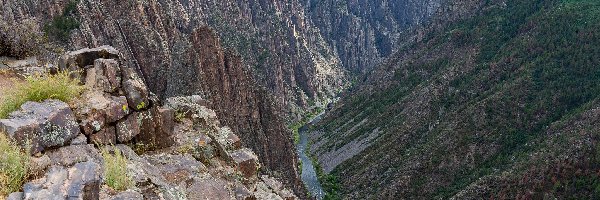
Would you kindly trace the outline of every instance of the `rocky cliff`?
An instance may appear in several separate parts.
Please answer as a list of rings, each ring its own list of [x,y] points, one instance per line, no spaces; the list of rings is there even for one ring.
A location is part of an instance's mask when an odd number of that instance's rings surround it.
[[[7,198],[12,200],[23,199],[238,199],[297,199],[293,192],[285,188],[280,181],[267,175],[260,175],[261,162],[253,151],[243,147],[240,139],[228,126],[222,126],[215,111],[207,108],[206,101],[199,95],[174,97],[162,101],[149,93],[145,84],[133,69],[123,64],[120,52],[109,46],[69,52],[62,56],[58,74],[68,70],[73,78],[80,79],[85,87],[82,95],[69,104],[51,98],[41,102],[25,102],[18,110],[11,113],[7,119],[0,119],[0,129],[4,143],[7,138],[33,155],[26,164],[27,172],[21,192],[12,193]],[[132,182],[119,189],[111,182],[115,177]],[[112,165],[111,154],[125,157],[123,165]],[[8,152],[1,152],[3,161],[16,156]],[[5,173],[6,165],[1,165],[1,178],[13,176]],[[34,65],[30,67],[57,72],[44,66]],[[2,179],[0,187],[8,187],[11,182]],[[124,170],[119,174],[114,174],[115,167]],[[3,73],[14,73],[12,67]]]
[[[314,65],[308,65],[315,59],[305,57],[297,59],[296,48],[302,48],[306,53],[305,45],[288,45],[286,41],[294,39],[293,29],[276,29],[286,31],[287,39],[264,39],[269,42],[286,42],[282,45],[256,41],[256,44],[265,45],[264,49],[254,49],[234,43],[229,45],[231,51],[224,50],[218,36],[210,28],[206,28],[207,24],[220,25],[232,24],[237,19],[252,20],[251,16],[231,13],[239,12],[237,2],[218,4],[207,1],[196,2],[180,1],[84,1],[73,3],[65,1],[3,1],[2,15],[4,20],[12,24],[18,24],[27,19],[38,23],[39,27],[59,25],[59,30],[64,27],[66,19],[76,19],[79,26],[63,35],[57,46],[61,46],[72,49],[108,44],[122,50],[125,64],[137,70],[151,91],[163,99],[174,96],[195,94],[203,96],[211,107],[215,109],[225,124],[229,125],[244,138],[244,145],[254,149],[267,167],[265,169],[283,177],[299,191],[300,185],[295,171],[298,163],[292,147],[291,136],[282,117],[292,108],[308,104],[307,93],[312,99],[316,99],[317,91],[323,92],[322,97],[330,96],[343,85],[341,71],[333,69],[328,64],[324,70],[317,71]],[[279,50],[280,54],[265,59],[263,66],[266,71],[258,74],[252,66],[258,56],[253,56],[243,61],[240,57]],[[211,12],[218,9],[223,17],[231,22],[216,22],[210,21]],[[239,26],[239,32],[270,29]],[[278,5],[263,8],[274,12],[282,8]],[[295,59],[283,57],[283,51]],[[226,38],[234,29],[222,34]],[[241,34],[236,37],[246,38],[246,34]],[[318,61],[322,63],[331,63],[328,61]],[[280,62],[272,59],[286,60]],[[252,13],[246,10],[245,14]]]
[[[426,24],[434,15],[445,1],[441,0],[414,1],[404,0],[385,1],[381,0],[364,1],[336,0],[316,1],[306,0],[305,5],[306,13],[318,28],[330,47],[340,59],[344,68],[356,73],[366,73],[379,64],[396,50],[399,44],[404,38],[404,33],[409,31],[413,28]]]

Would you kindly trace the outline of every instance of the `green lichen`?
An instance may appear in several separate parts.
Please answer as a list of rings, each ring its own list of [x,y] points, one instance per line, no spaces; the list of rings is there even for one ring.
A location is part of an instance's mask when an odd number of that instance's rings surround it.
[[[146,106],[145,102],[143,102],[139,103],[136,107],[138,111],[139,110],[145,108]]]

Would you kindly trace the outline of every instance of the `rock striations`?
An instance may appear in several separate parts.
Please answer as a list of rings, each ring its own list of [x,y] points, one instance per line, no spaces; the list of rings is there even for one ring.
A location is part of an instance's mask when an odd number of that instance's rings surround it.
[[[228,126],[222,126],[215,111],[206,107],[206,100],[199,96],[192,96],[168,98],[165,104],[152,94],[134,70],[124,64],[120,53],[109,45],[92,49],[85,49],[65,54],[62,58],[60,70],[73,69],[72,76],[82,80],[87,89],[80,98],[70,105],[57,100],[47,100],[41,103],[27,102],[19,110],[10,114],[9,119],[0,119],[0,127],[12,139],[24,147],[30,147],[32,156],[30,167],[34,179],[24,185],[22,192],[11,194],[8,199],[194,199],[297,199],[294,193],[283,186],[281,182],[267,175],[258,175],[262,166],[258,156],[251,149],[243,148],[242,141]],[[105,165],[100,150],[122,154],[127,160],[127,172],[133,181],[133,186],[124,191],[115,191],[106,185]]]

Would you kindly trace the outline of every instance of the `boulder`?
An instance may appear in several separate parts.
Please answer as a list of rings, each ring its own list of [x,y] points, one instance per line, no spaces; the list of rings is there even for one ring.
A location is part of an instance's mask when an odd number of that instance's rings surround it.
[[[121,192],[116,195],[115,195],[111,197],[105,199],[116,200],[128,200],[143,199],[143,195],[137,192],[128,190],[128,191]]]
[[[223,146],[226,150],[230,151],[231,150],[236,150],[240,148],[241,146],[241,142],[239,137],[233,133],[231,129],[228,127],[221,127],[218,132],[218,134],[216,138],[218,143]]]
[[[121,143],[127,142],[131,140],[140,133],[140,123],[139,123],[137,118],[138,114],[133,114],[122,120],[117,123],[116,128],[117,141]]]
[[[146,109],[150,106],[149,95],[148,89],[141,79],[134,70],[130,68],[125,68],[121,71],[123,71],[123,90],[126,95],[129,104],[132,109],[139,111]]]
[[[24,192],[24,199],[30,200],[39,199],[91,199],[99,199],[101,169],[99,164],[92,162],[76,163],[72,168],[65,168],[61,166],[54,166],[50,168],[44,177],[32,181],[25,184],[23,188]]]
[[[121,53],[111,46],[105,46],[94,48],[90,49],[86,48],[75,51],[68,52],[60,58],[59,63],[59,68],[62,70],[66,70],[75,71],[84,68],[85,66],[94,65],[95,60],[102,58],[107,59],[118,59],[120,54]]]
[[[52,150],[46,153],[51,161],[51,165],[69,167],[75,165],[76,163],[87,162],[95,162],[100,163],[102,159],[100,154],[96,148],[91,144],[87,145],[74,145],[62,147],[58,149]]]
[[[138,113],[137,117],[140,124],[140,134],[135,137],[135,141],[147,145],[151,148],[163,148],[168,147],[174,144],[173,132],[174,130],[174,111],[170,109],[158,108],[156,105],[149,110]]]
[[[220,125],[220,122],[218,121],[216,113],[212,110],[207,108],[208,102],[200,97],[199,95],[191,95],[193,96],[177,97],[173,97],[166,99],[166,103],[165,106],[172,109],[177,111],[179,113],[183,114],[184,117],[192,119],[197,124],[217,129]]]
[[[121,86],[121,74],[119,64],[116,60],[112,59],[96,59],[92,67],[85,69],[85,80],[84,84],[89,88],[101,91],[108,93],[115,93]]]
[[[116,134],[115,127],[111,126],[104,128],[98,132],[90,135],[89,137],[90,141],[92,144],[103,145],[112,145],[116,144],[117,140]]]
[[[241,149],[234,152],[230,153],[231,158],[236,169],[238,171],[248,180],[256,180],[259,167],[260,167],[257,156],[250,150],[248,149]]]
[[[35,102],[27,102],[21,106],[21,109],[10,114],[9,119],[0,119],[0,130],[3,130],[19,144],[24,147],[29,146],[31,155],[44,151],[49,148],[67,145],[69,141],[77,136],[81,132],[75,120],[73,112],[66,103],[56,100],[47,100],[41,103]]]
[[[86,135],[90,135],[101,130],[107,124],[116,122],[122,119],[130,113],[126,98],[122,96],[106,96],[97,91],[83,93],[82,101],[76,103],[75,111],[77,118],[81,120],[80,126]]]

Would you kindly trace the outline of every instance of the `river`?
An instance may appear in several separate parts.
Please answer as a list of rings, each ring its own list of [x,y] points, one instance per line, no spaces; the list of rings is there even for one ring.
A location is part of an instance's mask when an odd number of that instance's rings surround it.
[[[310,158],[306,153],[308,146],[308,125],[318,122],[323,114],[323,112],[315,117],[308,123],[299,129],[299,135],[300,137],[299,142],[296,146],[298,153],[302,163],[302,167],[301,178],[305,185],[309,191],[312,197],[314,197],[319,200],[324,199],[325,193],[317,177],[317,174],[314,166]]]

